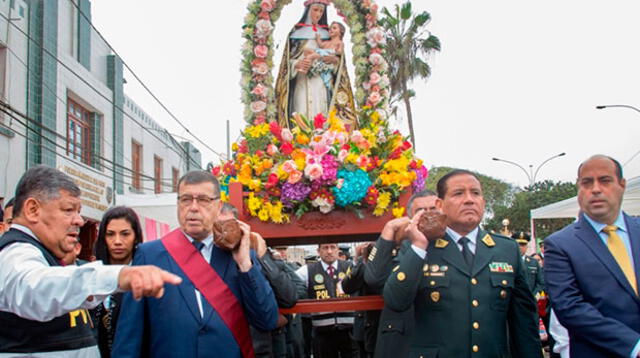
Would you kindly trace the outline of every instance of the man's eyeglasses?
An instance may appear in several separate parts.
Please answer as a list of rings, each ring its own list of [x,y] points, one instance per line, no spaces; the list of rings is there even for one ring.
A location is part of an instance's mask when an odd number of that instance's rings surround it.
[[[204,195],[195,196],[187,194],[178,196],[178,202],[180,205],[185,207],[191,205],[193,202],[195,200],[199,206],[206,206],[211,205],[214,201],[219,199],[221,197],[211,197]]]

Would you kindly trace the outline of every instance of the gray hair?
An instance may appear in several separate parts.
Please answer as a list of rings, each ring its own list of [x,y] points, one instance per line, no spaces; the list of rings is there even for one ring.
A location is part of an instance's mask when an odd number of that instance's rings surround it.
[[[224,202],[221,208],[220,213],[220,214],[227,213],[231,213],[236,220],[239,217],[239,213],[237,208],[234,206],[226,202]]]
[[[54,200],[60,197],[61,191],[65,191],[75,197],[79,197],[81,193],[79,188],[69,176],[58,170],[44,165],[38,165],[26,171],[19,181],[16,188],[15,194],[14,211],[14,217],[19,217],[25,202],[28,198],[35,198],[43,202]]]
[[[432,196],[436,196],[436,194],[433,190],[425,189],[423,190],[413,194],[408,201],[406,209],[407,209],[407,214],[411,215],[412,211],[412,207],[415,200],[419,198],[427,197]]]
[[[178,183],[178,191],[182,183],[189,184],[195,184],[206,183],[208,182],[213,184],[214,188],[214,196],[220,196],[220,187],[219,182],[215,176],[211,173],[207,171],[197,170],[195,171],[191,171],[187,173],[181,177]]]

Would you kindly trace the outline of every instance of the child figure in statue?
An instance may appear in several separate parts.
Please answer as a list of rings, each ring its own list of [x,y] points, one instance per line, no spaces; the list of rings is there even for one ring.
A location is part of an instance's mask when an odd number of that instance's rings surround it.
[[[330,38],[327,40],[322,40],[321,36],[318,32],[316,35],[316,41],[319,47],[314,50],[312,49],[305,49],[304,52],[305,58],[309,58],[312,62],[312,66],[309,72],[313,74],[319,74],[328,89],[332,88],[333,73],[335,72],[335,64],[327,64],[320,59],[324,56],[337,55],[342,55],[344,48],[343,38],[346,30],[344,26],[338,22],[333,22],[330,27],[328,32]]]

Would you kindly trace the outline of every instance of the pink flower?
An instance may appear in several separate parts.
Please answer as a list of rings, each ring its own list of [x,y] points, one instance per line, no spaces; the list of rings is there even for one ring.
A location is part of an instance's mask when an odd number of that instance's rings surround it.
[[[384,63],[384,59],[381,54],[377,53],[372,53],[369,57],[369,62],[373,65],[380,65],[383,61]]]
[[[255,125],[257,125],[264,124],[266,120],[265,116],[261,115],[257,116],[253,123]]]
[[[273,10],[274,4],[272,1],[273,0],[262,0],[262,2],[260,6],[263,11],[270,12]]]
[[[369,95],[368,100],[371,104],[375,106],[376,105],[382,100],[381,96],[379,92],[373,92]]]
[[[359,167],[363,168],[367,167],[367,166],[369,162],[369,158],[366,156],[362,155],[357,159],[356,163]]]
[[[307,177],[312,181],[318,179],[322,176],[323,172],[323,167],[319,164],[314,164],[310,165],[307,165],[304,172]]]
[[[351,141],[355,142],[353,143],[358,143],[365,140],[364,139],[364,138],[360,131],[356,130],[352,132],[351,137]]]
[[[255,113],[258,113],[266,109],[266,103],[263,101],[255,101],[250,104],[251,111]]]
[[[260,38],[264,38],[270,34],[273,28],[273,27],[270,21],[265,19],[261,19],[257,21],[255,26],[256,30],[256,36]]]
[[[302,172],[296,169],[289,173],[289,176],[287,180],[290,184],[294,184],[298,182],[302,179]]]
[[[374,85],[380,82],[381,77],[379,73],[375,72],[373,72],[370,74],[369,81],[372,85]]]
[[[259,83],[254,88],[251,93],[257,96],[258,96],[262,97],[266,95],[266,91],[267,91],[266,87]]]
[[[297,170],[295,161],[291,160],[288,160],[283,163],[282,170],[287,173],[291,174],[293,171]]]
[[[282,139],[283,141],[287,142],[291,142],[293,139],[293,135],[291,131],[287,128],[283,128],[281,133]]]
[[[344,162],[344,161],[348,155],[348,151],[344,149],[341,149],[338,155],[338,159],[340,162]]]
[[[344,179],[341,178],[336,181],[336,187],[339,189],[341,189],[344,183]]]
[[[266,57],[268,53],[268,47],[264,45],[256,45],[254,49],[254,55],[259,58],[266,58]]]
[[[372,47],[376,47],[379,45],[385,45],[386,43],[384,32],[381,27],[375,27],[368,31],[366,35],[367,39],[367,43]]]
[[[386,75],[381,76],[380,81],[379,83],[381,87],[388,87],[390,83],[389,77],[385,74]]]
[[[257,62],[259,63],[255,63],[252,67],[252,72],[260,75],[264,75],[268,73],[268,67],[266,63],[264,62]]]
[[[270,144],[267,146],[267,150],[266,150],[268,155],[273,157],[275,155],[278,153],[278,148],[274,144]]]

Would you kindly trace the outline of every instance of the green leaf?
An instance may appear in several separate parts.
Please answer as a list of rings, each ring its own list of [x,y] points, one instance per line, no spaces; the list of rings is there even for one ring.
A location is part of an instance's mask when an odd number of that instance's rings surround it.
[[[408,1],[402,5],[401,12],[400,16],[402,20],[407,20],[411,17],[412,9],[412,5],[410,1]]]

